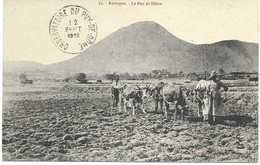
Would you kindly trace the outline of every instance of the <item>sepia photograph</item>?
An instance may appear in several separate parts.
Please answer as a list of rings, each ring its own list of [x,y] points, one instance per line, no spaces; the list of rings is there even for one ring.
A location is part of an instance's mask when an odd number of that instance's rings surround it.
[[[259,4],[258,0],[151,0],[79,0],[75,1],[63,0],[3,0],[3,29],[2,130],[2,161],[8,162],[131,162],[202,163],[258,163],[258,70]]]

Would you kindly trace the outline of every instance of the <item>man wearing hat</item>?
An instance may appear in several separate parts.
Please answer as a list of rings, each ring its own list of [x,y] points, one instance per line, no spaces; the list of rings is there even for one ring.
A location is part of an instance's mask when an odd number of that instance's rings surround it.
[[[211,125],[217,122],[222,122],[224,114],[224,111],[223,104],[220,91],[221,87],[223,87],[225,92],[226,91],[228,90],[228,86],[221,82],[216,72],[214,71],[212,71],[209,77],[210,82],[209,83],[208,93],[210,97],[209,102],[209,106],[208,104],[209,110],[209,124]]]
[[[113,81],[111,85],[111,91],[113,99],[113,105],[115,108],[118,104],[120,100],[119,93],[120,95],[120,93],[119,89],[122,88],[123,88],[123,86],[119,80],[119,76],[115,76]],[[120,106],[119,107],[120,109]]]
[[[155,111],[158,111],[158,104],[160,104],[160,109],[162,112],[163,108],[163,94],[162,89],[163,91],[164,84],[163,82],[159,82],[159,83],[155,85],[155,88],[151,91],[153,92],[153,96],[155,103]]]

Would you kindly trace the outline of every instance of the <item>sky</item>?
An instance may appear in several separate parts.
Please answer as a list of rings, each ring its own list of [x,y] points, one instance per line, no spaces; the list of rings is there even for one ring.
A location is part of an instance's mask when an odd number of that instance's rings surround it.
[[[38,62],[44,64],[54,63],[67,60],[76,56],[71,54],[64,53],[55,46],[49,33],[49,24],[51,19],[55,13],[65,6],[70,5],[79,5],[87,9],[95,20],[98,30],[97,38],[95,42],[96,44],[110,34],[121,28],[140,21],[154,21],[162,26],[175,36],[190,43],[199,44],[212,43],[224,40],[230,40],[232,39],[249,42],[258,43],[258,0],[179,0],[141,0],[137,1],[125,0],[110,0],[110,2],[128,2],[126,3],[137,2],[155,2],[162,3],[162,5],[154,6],[150,6],[131,5],[123,6],[99,5],[99,2],[109,2],[108,0],[79,0],[75,1],[67,0],[44,0],[40,1],[30,0],[4,0],[4,15],[3,24],[4,32],[3,37],[4,61],[11,61],[15,60],[32,61]]]

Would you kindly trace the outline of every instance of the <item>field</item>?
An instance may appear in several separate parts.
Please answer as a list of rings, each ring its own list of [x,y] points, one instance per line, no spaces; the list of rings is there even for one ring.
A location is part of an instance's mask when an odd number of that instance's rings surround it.
[[[216,125],[210,126],[200,118],[196,116],[197,106],[195,103],[189,102],[189,110],[185,115],[184,121],[173,121],[173,115],[171,111],[168,117],[164,117],[162,112],[155,112],[152,100],[144,104],[148,114],[143,114],[141,110],[137,111],[136,116],[132,116],[130,109],[126,112],[120,112],[116,109],[111,109],[111,96],[107,85],[83,85],[51,83],[36,83],[31,85],[4,84],[3,103],[2,141],[3,145],[2,151],[3,155],[3,160],[7,161],[12,160],[21,161],[25,160],[58,161],[151,161],[174,162],[257,162],[258,158],[258,87],[249,85],[245,86],[233,84],[229,91],[222,95],[228,100],[225,104],[225,123]],[[191,88],[196,82],[185,84]]]

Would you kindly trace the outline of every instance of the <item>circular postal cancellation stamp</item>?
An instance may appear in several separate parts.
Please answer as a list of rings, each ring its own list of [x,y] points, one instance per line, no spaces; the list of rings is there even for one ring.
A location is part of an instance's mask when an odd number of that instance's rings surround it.
[[[64,7],[57,12],[52,18],[49,25],[49,32],[52,39],[56,47],[60,49],[62,51],[66,53],[73,54],[77,54],[85,50],[95,42],[97,35],[97,27],[96,23],[90,14],[90,12],[81,6],[74,5],[70,5]]]

